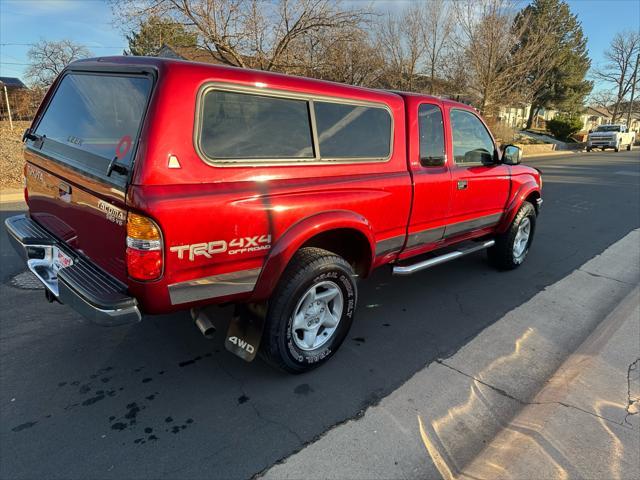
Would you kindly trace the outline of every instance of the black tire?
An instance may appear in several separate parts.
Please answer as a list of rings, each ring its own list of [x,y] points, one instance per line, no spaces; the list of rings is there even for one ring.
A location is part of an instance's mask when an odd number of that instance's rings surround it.
[[[316,368],[333,356],[344,340],[350,329],[357,304],[357,289],[353,270],[349,263],[341,257],[323,249],[315,248],[302,248],[294,256],[284,273],[269,303],[260,354],[271,365],[291,373],[302,373]],[[343,304],[342,313],[335,329],[325,343],[313,350],[302,350],[293,338],[292,323],[296,307],[310,288],[324,282],[331,282],[341,290]]]
[[[524,201],[507,231],[499,235],[495,239],[496,244],[487,251],[490,262],[499,269],[504,270],[511,270],[520,266],[526,258],[534,237],[536,222],[536,211],[534,207],[531,203]],[[523,253],[517,257],[515,256],[514,245],[519,228],[525,219],[529,219],[530,229],[530,233]]]
[[[621,151],[620,150],[620,144],[617,144],[615,148],[614,146],[614,151],[617,152]]]
[[[633,146],[633,142],[632,142],[628,144],[626,150],[628,151],[632,151]]]
[[[586,150],[587,154],[589,152],[591,152],[591,148],[587,147]]]

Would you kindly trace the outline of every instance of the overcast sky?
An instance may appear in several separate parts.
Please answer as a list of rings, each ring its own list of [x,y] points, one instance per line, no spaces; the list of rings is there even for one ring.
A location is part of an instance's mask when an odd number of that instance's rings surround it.
[[[126,40],[122,32],[112,24],[113,15],[105,0],[0,0],[0,76],[14,76],[21,77],[26,67],[27,60],[26,53],[30,45],[40,39],[55,40],[67,38],[87,46],[96,55],[119,55],[126,47]],[[640,30],[640,0],[569,0],[572,11],[578,15],[589,41],[588,45],[593,64],[601,63],[603,53],[614,34],[625,29]],[[400,10],[411,0],[381,0],[373,3],[376,8],[382,10]],[[370,0],[361,0],[368,4]]]

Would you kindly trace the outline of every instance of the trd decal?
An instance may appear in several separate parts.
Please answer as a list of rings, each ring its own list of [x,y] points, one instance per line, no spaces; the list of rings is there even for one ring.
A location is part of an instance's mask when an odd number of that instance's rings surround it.
[[[171,247],[169,251],[177,253],[179,259],[183,259],[188,258],[191,262],[198,256],[203,256],[207,258],[212,258],[212,255],[226,253],[229,255],[235,255],[263,250],[267,250],[271,248],[271,235],[262,235],[258,236],[235,238],[229,241],[221,240],[199,243],[188,245],[182,245]]]

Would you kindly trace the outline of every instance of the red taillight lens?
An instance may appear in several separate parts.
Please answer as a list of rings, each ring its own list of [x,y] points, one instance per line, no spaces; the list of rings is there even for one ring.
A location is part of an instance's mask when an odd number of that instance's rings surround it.
[[[153,280],[158,278],[162,272],[162,252],[158,250],[152,251],[143,251],[128,247],[126,251],[127,267],[129,276],[139,280]]]
[[[162,273],[163,267],[162,240],[159,227],[152,220],[140,215],[133,213],[129,213],[127,220],[127,247],[126,252],[127,268],[129,276],[137,280],[154,280],[160,277]]]

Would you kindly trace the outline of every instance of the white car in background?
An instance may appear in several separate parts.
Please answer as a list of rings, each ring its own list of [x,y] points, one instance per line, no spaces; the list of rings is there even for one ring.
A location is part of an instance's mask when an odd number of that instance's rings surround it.
[[[604,150],[607,148],[613,148],[617,153],[624,145],[628,151],[632,150],[635,139],[635,132],[628,132],[626,125],[618,124],[599,125],[596,129],[589,132],[586,150],[588,152],[596,148],[600,148]]]

